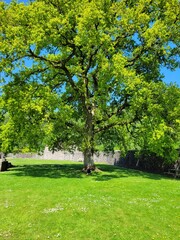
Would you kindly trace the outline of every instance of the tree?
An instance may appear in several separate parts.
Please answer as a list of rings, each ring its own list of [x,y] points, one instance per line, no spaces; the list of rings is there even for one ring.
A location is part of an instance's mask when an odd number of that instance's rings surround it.
[[[44,92],[38,85],[38,91],[35,91],[35,87],[28,85],[21,86],[21,88],[8,84],[5,88],[6,94],[3,94],[0,99],[1,120],[0,125],[0,138],[1,142],[0,149],[5,153],[29,152],[28,151],[41,153],[44,149],[46,145],[46,140],[51,130],[51,126],[47,119],[48,111],[51,107],[51,103],[53,103],[53,108],[55,105],[53,101],[57,100],[53,93],[49,94],[48,88],[43,88]],[[43,96],[41,99],[41,95]]]
[[[148,84],[148,90],[146,86],[138,91],[134,96],[134,101],[131,105],[133,111],[139,111],[138,115],[142,116],[140,120],[130,125],[123,129],[121,128],[117,130],[123,133],[122,137],[125,147],[129,146],[128,147],[139,152],[145,151],[163,159],[163,163],[169,163],[173,162],[178,159],[178,151],[180,144],[180,108],[179,110],[180,102],[180,88],[175,85],[171,85],[167,86],[161,82],[154,84]],[[120,149],[123,147],[121,145]]]
[[[149,106],[147,115],[142,118],[142,125],[145,130],[146,128],[146,133],[144,133],[144,140],[146,137],[146,141],[144,141],[144,148],[154,153],[158,156],[162,157],[168,163],[178,159],[178,154],[179,154],[178,150],[180,145],[180,123],[179,119],[180,115],[180,110],[178,106],[180,106],[180,88],[172,85],[167,87],[161,84],[155,94],[154,101],[151,101],[151,106]],[[138,131],[141,132],[143,131]]]
[[[0,23],[1,35],[0,55],[1,61],[0,66],[2,71],[6,73],[10,80],[5,89],[5,94],[8,95],[7,100],[13,108],[18,109],[18,114],[14,113],[17,122],[22,122],[28,115],[24,110],[22,104],[17,108],[17,103],[20,96],[16,93],[21,92],[20,97],[21,101],[28,105],[27,98],[32,104],[33,100],[44,107],[36,110],[33,119],[37,120],[37,115],[41,125],[47,124],[52,130],[46,141],[52,150],[73,148],[77,147],[84,152],[84,167],[95,165],[92,157],[96,148],[97,143],[102,142],[104,134],[108,138],[116,126],[124,126],[139,121],[140,117],[137,107],[133,112],[132,107],[136,92],[141,90],[146,85],[147,90],[151,83],[155,84],[162,79],[160,72],[161,65],[173,69],[178,66],[179,18],[179,0],[134,0],[130,1],[124,0],[119,1],[109,0],[64,0],[36,0],[27,5],[19,4],[14,1],[10,4],[0,3],[1,9]],[[47,103],[46,90],[50,94]],[[13,117],[11,107],[8,113]],[[54,97],[57,98],[57,103],[53,101]],[[12,98],[16,99],[13,105]],[[45,98],[45,103],[40,102]],[[111,148],[113,144],[108,144]]]

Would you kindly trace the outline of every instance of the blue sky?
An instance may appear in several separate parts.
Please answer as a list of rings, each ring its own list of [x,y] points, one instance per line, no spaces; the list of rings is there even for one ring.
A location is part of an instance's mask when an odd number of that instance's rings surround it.
[[[161,71],[164,76],[164,82],[168,83],[168,84],[172,82],[173,83],[177,83],[180,87],[180,68],[179,68],[174,71],[169,70],[169,69],[164,68],[163,67]],[[28,2],[28,0],[19,0],[19,2]],[[10,0],[4,0],[4,2],[9,3],[12,1]]]
[[[180,68],[176,69],[175,71],[171,71],[165,68],[163,68],[162,70],[162,74],[163,73],[165,77],[164,76],[164,81],[169,84],[169,83],[173,82],[171,83],[177,83],[180,87]]]

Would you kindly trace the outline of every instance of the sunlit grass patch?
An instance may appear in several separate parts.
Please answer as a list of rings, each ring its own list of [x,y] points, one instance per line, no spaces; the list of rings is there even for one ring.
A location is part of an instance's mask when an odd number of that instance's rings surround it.
[[[128,170],[102,164],[97,165],[99,170],[94,172],[89,177],[81,171],[82,167],[82,163],[55,161],[31,160],[26,159],[22,160],[18,159],[11,162],[16,166],[7,172],[0,173],[0,239],[26,240],[45,239],[82,240],[86,239],[97,240],[103,239],[117,240],[121,239],[126,240],[137,240],[141,239],[146,240],[152,239],[163,240],[174,240],[179,239],[179,219],[180,215],[179,200],[179,180],[164,178],[164,176],[145,173],[133,170]]]

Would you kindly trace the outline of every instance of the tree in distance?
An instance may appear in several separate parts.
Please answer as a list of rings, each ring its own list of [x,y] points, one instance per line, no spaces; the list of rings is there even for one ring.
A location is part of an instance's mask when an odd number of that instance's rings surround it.
[[[117,143],[127,134],[127,129],[137,126],[136,130],[142,126],[153,134],[161,125],[162,136],[166,135],[166,126],[172,129],[177,126],[176,115],[170,122],[166,121],[166,116],[159,114],[157,105],[165,108],[170,99],[163,102],[157,97],[156,90],[162,95],[167,87],[161,81],[163,77],[160,72],[162,65],[173,70],[178,67],[179,23],[180,8],[178,0],[134,0],[130,1],[124,0],[119,1],[109,0],[35,0],[28,4],[13,2],[9,4],[0,2],[0,60],[0,68],[3,73],[5,83],[3,96],[6,102],[6,107],[14,127],[19,132],[19,136],[32,148],[39,149],[47,145],[53,151],[61,149],[71,150],[78,148],[84,152],[84,167],[94,168],[93,156],[98,145],[103,144],[106,150],[112,150]],[[147,112],[151,115],[150,119],[157,123],[157,128],[151,128],[145,116]],[[178,135],[172,133],[173,145]],[[164,140],[163,147],[168,144],[168,140]],[[159,141],[157,146],[163,146]],[[178,87],[172,86],[178,91]],[[171,107],[176,108],[176,104]]]

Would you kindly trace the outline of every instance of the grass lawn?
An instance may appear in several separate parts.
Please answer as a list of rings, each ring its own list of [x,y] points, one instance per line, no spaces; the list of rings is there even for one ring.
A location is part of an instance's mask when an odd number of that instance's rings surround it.
[[[8,171],[0,173],[0,240],[12,239],[13,240],[34,240],[38,239],[43,240],[49,239],[78,240],[178,240],[180,239],[180,191],[179,193],[180,184],[179,180],[169,179],[160,175],[156,175],[133,170],[128,170],[102,164],[98,165],[99,171],[93,172],[91,176],[87,176],[81,172],[82,164],[70,162],[21,159],[15,159],[10,162],[16,166]]]

